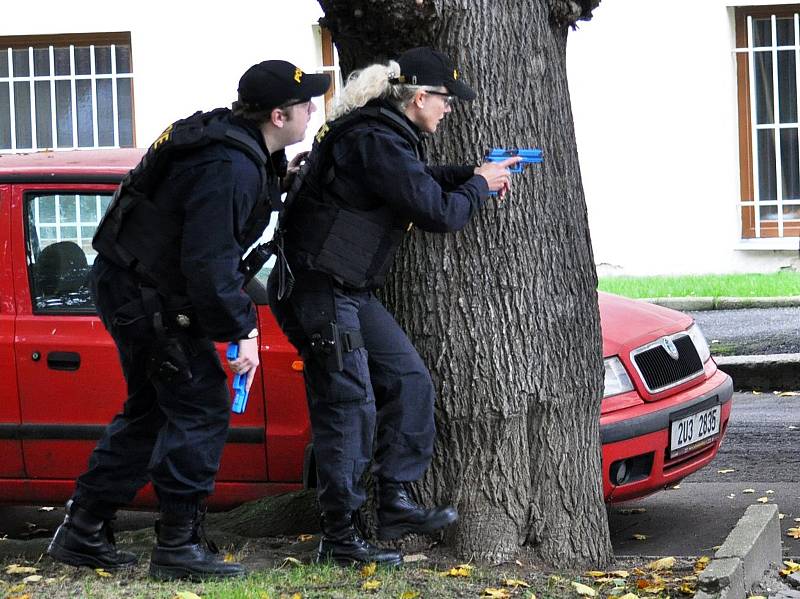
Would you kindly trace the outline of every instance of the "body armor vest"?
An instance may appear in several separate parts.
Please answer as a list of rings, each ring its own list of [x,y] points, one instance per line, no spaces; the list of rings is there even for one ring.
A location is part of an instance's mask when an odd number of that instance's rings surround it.
[[[412,126],[401,116],[389,108],[368,105],[323,126],[317,134],[312,152],[287,197],[278,227],[278,243],[282,242],[287,259],[294,267],[325,272],[341,284],[358,289],[375,288],[381,286],[392,263],[396,251],[410,223],[387,207],[379,197],[363,197],[359,188],[344,185],[336,173],[332,158],[333,145],[343,134],[371,126],[377,122],[388,127],[408,141],[417,154],[417,158],[422,159],[419,136]]]
[[[179,258],[182,221],[178,215],[165,209],[154,201],[156,189],[174,160],[213,143],[223,143],[242,151],[257,165],[261,178],[261,187],[256,205],[247,220],[239,242],[245,248],[253,244],[260,236],[269,221],[272,209],[279,208],[270,204],[270,193],[266,169],[267,155],[253,137],[229,122],[230,110],[222,108],[206,113],[198,112],[169,126],[150,147],[137,166],[127,174],[115,192],[112,202],[99,224],[91,245],[100,254],[118,266],[135,271],[143,281],[160,289],[170,289],[175,277],[169,266],[177,263]]]

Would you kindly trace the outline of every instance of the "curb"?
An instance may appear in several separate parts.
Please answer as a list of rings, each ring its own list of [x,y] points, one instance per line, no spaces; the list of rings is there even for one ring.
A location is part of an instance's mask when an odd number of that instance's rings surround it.
[[[681,311],[699,311],[729,309],[795,307],[800,306],[800,296],[783,296],[781,297],[675,297],[653,298],[643,298],[642,301]]]
[[[699,589],[694,599],[745,599],[755,584],[759,582],[770,568],[780,566],[782,558],[778,505],[750,505],[749,506],[705,570],[699,575]]]
[[[778,354],[743,356],[714,356],[714,360],[720,369],[733,378],[735,389],[787,390],[792,389],[800,389],[800,352],[791,354]]]

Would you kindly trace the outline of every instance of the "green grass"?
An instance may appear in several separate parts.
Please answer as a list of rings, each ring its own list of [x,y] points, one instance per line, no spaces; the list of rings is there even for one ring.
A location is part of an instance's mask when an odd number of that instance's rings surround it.
[[[800,295],[800,273],[787,271],[768,274],[696,275],[690,276],[606,277],[599,278],[599,290],[633,298],[694,297],[768,297]]]

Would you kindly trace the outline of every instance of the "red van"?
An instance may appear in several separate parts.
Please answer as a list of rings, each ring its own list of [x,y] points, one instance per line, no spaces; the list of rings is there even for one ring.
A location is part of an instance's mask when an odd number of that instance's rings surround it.
[[[0,433],[0,502],[27,504],[59,504],[71,495],[75,478],[86,468],[88,456],[106,425],[120,409],[126,395],[114,344],[97,317],[85,280],[95,254],[91,247],[92,235],[121,178],[140,158],[142,150],[95,150],[0,156]],[[606,375],[601,421],[605,499],[612,502],[647,495],[692,473],[712,460],[724,435],[730,412],[732,383],[710,357],[705,338],[689,317],[675,311],[600,293]],[[246,414],[232,416],[232,425],[211,505],[219,509],[260,497],[313,485],[314,469],[300,358],[281,332],[264,301],[263,280],[255,279],[248,290],[258,306],[262,365],[251,390]],[[148,486],[136,500],[142,505],[155,505],[155,498]]]

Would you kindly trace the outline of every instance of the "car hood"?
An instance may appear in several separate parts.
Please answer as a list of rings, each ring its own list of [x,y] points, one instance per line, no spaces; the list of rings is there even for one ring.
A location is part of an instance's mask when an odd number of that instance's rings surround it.
[[[690,316],[674,310],[662,307],[639,300],[634,300],[602,292],[598,292],[603,342],[603,356],[607,357],[626,352],[665,335],[676,333],[687,329],[694,321]]]

